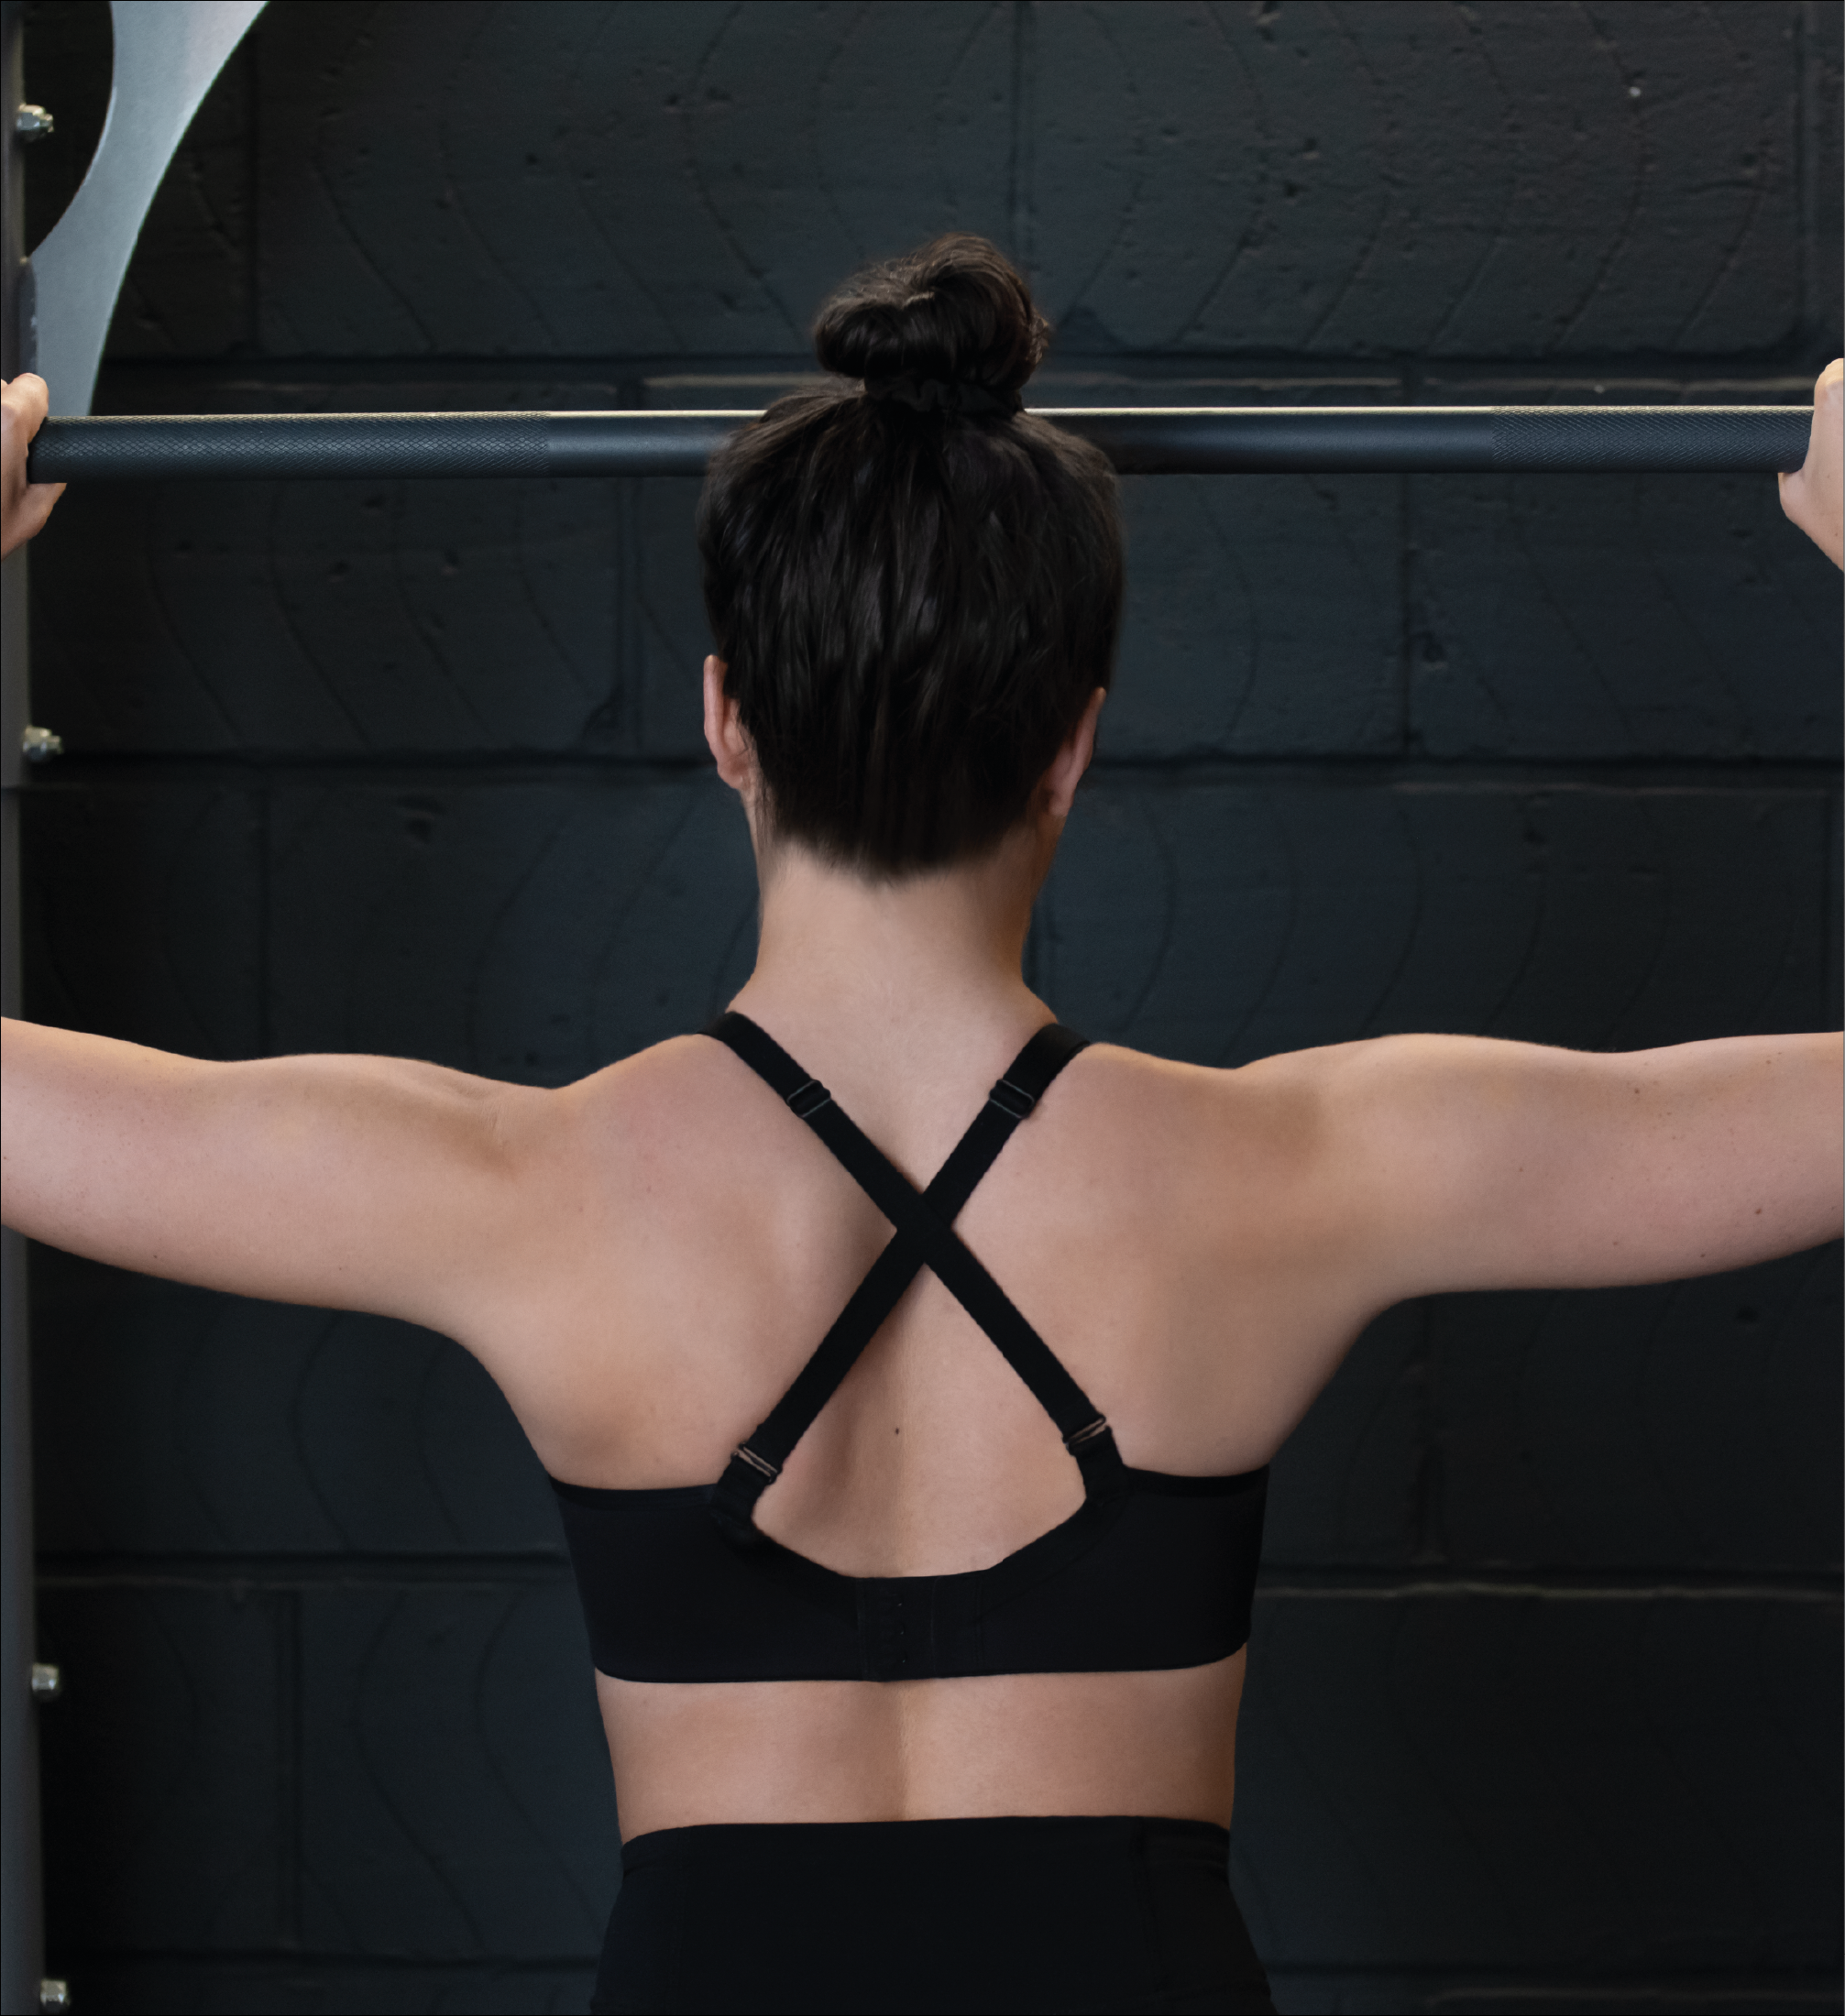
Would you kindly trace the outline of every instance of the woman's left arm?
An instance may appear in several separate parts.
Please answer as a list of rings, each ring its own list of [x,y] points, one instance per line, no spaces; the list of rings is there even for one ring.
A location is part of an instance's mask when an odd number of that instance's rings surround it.
[[[1445,1289],[1606,1286],[1682,1277],[1749,1265],[1839,1237],[1845,1211],[1845,1100],[1839,1035],[1729,1038],[1619,1055],[1595,1055],[1472,1037],[1402,1036],[1320,1052],[1314,1076],[1326,1169],[1368,1303]],[[1834,359],[1817,378],[1807,454],[1801,471],[1778,478],[1784,511],[1838,565],[1845,563],[1845,364]]]
[[[1359,1264],[1389,1300],[1439,1290],[1612,1286],[1683,1277],[1742,1266],[1827,1242],[1845,1230],[1845,1040],[1837,1035],[1724,1038],[1634,1053],[1592,1054],[1474,1037],[1396,1036],[1323,1053],[1322,1136],[1337,1191],[1358,1237]]]

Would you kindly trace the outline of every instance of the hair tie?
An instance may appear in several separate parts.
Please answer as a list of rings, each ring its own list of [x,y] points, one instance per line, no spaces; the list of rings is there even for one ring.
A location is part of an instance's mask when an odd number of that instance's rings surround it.
[[[1013,415],[1023,410],[1024,400],[1017,390],[1001,391],[974,382],[921,378],[912,372],[865,380],[865,396],[874,400],[893,399],[920,412],[937,411],[953,416]]]

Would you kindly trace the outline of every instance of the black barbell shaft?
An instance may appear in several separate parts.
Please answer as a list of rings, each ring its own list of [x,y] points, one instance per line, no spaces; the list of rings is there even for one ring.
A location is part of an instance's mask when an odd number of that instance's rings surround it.
[[[1381,472],[1769,472],[1799,468],[1805,457],[1812,411],[1791,406],[1517,406],[1491,407],[1033,409],[1042,417],[1097,443],[1122,471],[1135,473]],[[700,475],[719,442],[754,412],[615,411],[52,418],[42,423],[27,465],[33,480],[224,478],[342,478]]]

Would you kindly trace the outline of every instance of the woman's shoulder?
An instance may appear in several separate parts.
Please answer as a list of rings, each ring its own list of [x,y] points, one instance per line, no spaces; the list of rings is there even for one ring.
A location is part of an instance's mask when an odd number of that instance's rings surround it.
[[[1344,1061],[1322,1052],[1296,1053],[1227,1066],[1175,1059],[1107,1042],[1095,1042],[1076,1058],[1041,1108],[1040,1139],[1056,1162],[1118,1178],[1105,1183],[1120,1208],[1132,1208],[1157,1222],[1203,1194],[1259,1195],[1277,1207],[1291,1187],[1315,1178],[1325,1164],[1326,1113]]]
[[[560,1090],[560,1121],[567,1131],[582,1139],[611,1145],[643,1146],[653,1140],[690,1140],[746,1119],[757,1101],[739,1099],[738,1065],[722,1045],[697,1033],[670,1037],[610,1063]]]
[[[1231,1066],[1187,1061],[1104,1041],[1092,1042],[1064,1068],[1032,1114],[1028,1132],[1059,1159],[1093,1170],[1111,1165],[1143,1180],[1149,1197],[1168,1184],[1247,1178],[1269,1184],[1314,1174],[1329,1150],[1339,1106],[1360,1089],[1397,1039],[1380,1039],[1272,1055]],[[611,1064],[555,1094],[548,1130],[563,1162],[597,1164],[603,1179],[645,1180],[666,1167],[735,1169],[758,1158],[807,1157],[782,1102],[722,1045],[701,1035],[670,1037]]]
[[[1233,1064],[1208,1064],[1161,1056],[1107,1042],[1093,1042],[1081,1054],[1082,1097],[1099,1113],[1184,1130],[1214,1126],[1233,1116],[1240,1126],[1297,1130],[1348,1078],[1359,1055],[1372,1046],[1354,1044],[1269,1055]]]

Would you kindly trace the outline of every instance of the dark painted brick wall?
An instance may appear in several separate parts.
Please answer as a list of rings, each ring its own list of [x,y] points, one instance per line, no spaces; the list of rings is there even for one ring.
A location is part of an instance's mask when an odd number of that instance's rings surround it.
[[[206,103],[157,201],[116,317],[98,402],[113,411],[757,404],[802,375],[811,306],[851,264],[952,224],[991,232],[1026,261],[1062,331],[1044,402],[1799,400],[1840,343],[1840,9],[1829,5],[689,5],[274,4]],[[1165,1054],[1231,1064],[1277,1048],[1426,1026],[1612,1048],[1838,1020],[1840,581],[1780,517],[1770,484],[1729,478],[1268,478],[1130,482],[1131,608],[1101,761],[1032,939],[1034,980],[1076,1024]],[[1245,1727],[1235,1879],[1285,2010],[1821,2010],[1838,2005],[1839,1255],[1833,1249],[1738,1276],[1620,1294],[1464,1297],[1398,1309],[1373,1326],[1279,1462]],[[68,744],[27,799],[27,970],[34,1013],[207,1056],[361,1046],[555,1083],[701,1020],[748,970],[754,912],[741,823],[702,764],[690,483],[212,486],[71,494],[33,562],[35,714]],[[46,1718],[52,1957],[91,2009],[490,2010],[580,2007],[615,1875],[615,1828],[582,1637],[547,1492],[498,1394],[454,1346],[398,1324],[212,1298],[38,1253],[34,1271],[43,1641],[69,1684]],[[99,6],[33,11],[27,89],[71,120],[33,159],[40,229],[76,181],[98,97]]]

